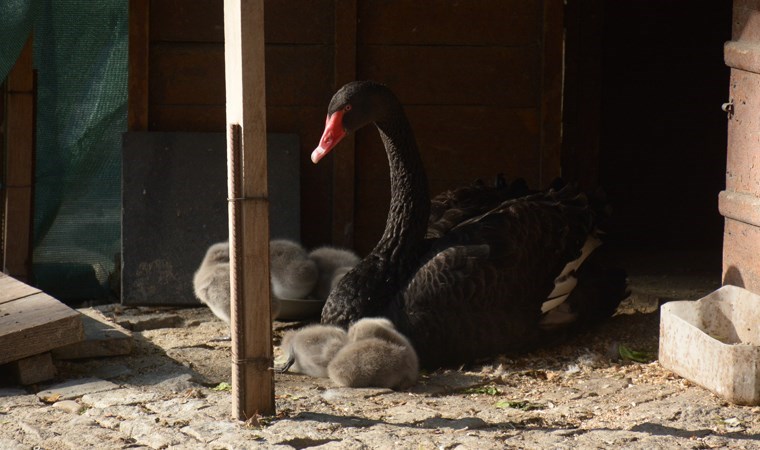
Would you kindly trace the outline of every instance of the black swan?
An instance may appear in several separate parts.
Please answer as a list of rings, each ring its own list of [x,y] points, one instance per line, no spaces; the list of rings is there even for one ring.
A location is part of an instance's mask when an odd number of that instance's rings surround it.
[[[362,318],[348,328],[348,343],[334,357],[326,367],[330,379],[338,385],[350,387],[375,387],[401,389],[409,387],[416,383],[419,372],[418,358],[412,345],[405,337],[398,332],[390,321],[384,318]]]
[[[276,370],[283,372],[290,370],[294,372],[316,377],[327,377],[327,366],[339,350],[346,344],[347,334],[345,330],[337,326],[321,325],[310,325],[295,331],[291,331],[284,336],[281,346],[287,357],[286,363]]]
[[[595,227],[604,208],[593,204],[572,185],[504,200],[494,206],[492,196],[499,188],[470,187],[467,195],[459,195],[436,214],[451,218],[439,229],[429,229],[431,207],[426,176],[413,132],[399,101],[385,85],[369,81],[345,84],[330,100],[323,138],[310,157],[315,164],[348,133],[374,122],[384,144],[390,165],[391,200],[385,231],[373,251],[341,279],[328,298],[322,312],[322,323],[346,327],[364,317],[386,316],[413,343],[423,367],[431,368],[464,364],[499,355],[523,352],[560,339],[567,333],[594,324],[612,315],[620,301],[627,295],[625,272],[608,264],[603,246],[600,250]]]

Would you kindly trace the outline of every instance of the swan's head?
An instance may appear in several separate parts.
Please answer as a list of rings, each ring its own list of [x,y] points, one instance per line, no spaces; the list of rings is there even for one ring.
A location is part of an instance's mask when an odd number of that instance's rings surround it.
[[[394,97],[388,88],[381,84],[370,81],[355,81],[345,85],[335,93],[329,105],[324,131],[318,147],[311,154],[312,163],[316,163],[320,160],[336,146],[348,133],[356,131],[364,126],[381,118],[389,99]]]

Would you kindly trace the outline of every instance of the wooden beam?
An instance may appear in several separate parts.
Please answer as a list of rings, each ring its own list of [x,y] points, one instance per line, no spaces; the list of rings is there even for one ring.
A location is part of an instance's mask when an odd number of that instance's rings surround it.
[[[149,60],[150,38],[150,0],[129,0],[129,41],[128,62],[129,66],[128,81],[128,131],[147,131],[149,126]]]
[[[0,365],[49,351],[62,346],[82,341],[84,336],[81,314],[50,296],[24,284],[7,275],[0,273],[0,287],[4,289],[0,300]],[[10,292],[19,297],[11,297]]]
[[[540,105],[541,109],[541,130],[539,154],[539,184],[541,188],[546,187],[552,180],[560,175],[562,128],[562,109],[564,52],[563,3],[555,0],[543,0],[542,58],[541,64],[542,68]]]
[[[347,136],[341,144],[342,148],[338,151],[333,152],[333,177],[332,240],[334,245],[342,247],[354,248],[354,216],[355,194],[355,140],[353,132]],[[335,85],[334,90],[338,89],[346,83],[356,79],[357,23],[357,0],[335,0]]]
[[[29,385],[38,383],[49,380],[55,377],[56,371],[50,351],[18,360],[10,363],[17,381],[23,385]]]
[[[33,57],[33,38],[30,36],[17,61],[7,78],[6,117],[6,176],[3,236],[4,250],[3,271],[23,281],[29,280],[31,273],[32,188],[34,172],[34,84]]]
[[[269,212],[267,182],[266,118],[265,87],[264,0],[225,0],[225,63],[228,137],[228,179],[231,275],[231,309],[233,416],[244,421],[257,415],[273,415],[275,411],[273,374],[271,368],[273,363],[269,269]]]

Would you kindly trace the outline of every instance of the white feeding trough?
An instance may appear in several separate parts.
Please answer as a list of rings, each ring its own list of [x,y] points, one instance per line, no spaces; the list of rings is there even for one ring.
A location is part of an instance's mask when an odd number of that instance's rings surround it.
[[[662,366],[710,390],[733,403],[744,405],[760,405],[760,296],[742,288],[727,285],[696,301],[679,301],[666,303],[661,309],[659,360]]]

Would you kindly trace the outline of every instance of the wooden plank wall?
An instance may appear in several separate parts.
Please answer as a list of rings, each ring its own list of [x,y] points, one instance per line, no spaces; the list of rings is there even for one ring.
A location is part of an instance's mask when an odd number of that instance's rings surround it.
[[[480,0],[454,3],[442,0],[269,0],[265,3],[267,131],[297,133],[301,140],[301,172],[302,238],[307,247],[330,243],[355,246],[362,254],[370,250],[382,231],[389,197],[387,161],[373,129],[357,133],[355,154],[352,143],[341,143],[340,154],[315,166],[308,159],[321,134],[327,104],[335,89],[351,78],[374,79],[387,83],[406,105],[422,151],[433,193],[482,177],[490,179],[500,172],[525,178],[535,187],[559,174],[559,93],[556,81],[561,77],[556,51],[561,45],[561,2],[545,0]],[[223,0],[150,0],[148,36],[147,126],[149,131],[224,131]],[[554,129],[542,129],[542,120],[556,122]]]
[[[490,181],[499,171],[511,176],[523,176],[534,187],[541,181],[541,116],[543,3],[539,1],[487,0],[462,2],[428,1],[424,2],[365,0],[358,3],[358,77],[382,80],[394,90],[404,104],[416,135],[429,178],[431,195],[481,177]],[[375,130],[364,130],[357,134],[356,171],[356,245],[361,253],[369,251],[382,232],[389,199],[389,186],[387,161]]]
[[[267,128],[269,132],[298,133],[302,148],[302,217],[306,218],[301,233],[307,245],[311,246],[332,242],[330,214],[332,170],[330,164],[312,165],[308,156],[320,137],[327,103],[334,87],[333,58],[334,0],[269,0],[265,4]],[[180,131],[225,132],[224,52],[223,0],[151,0],[147,17],[149,21],[149,42],[145,43],[149,69],[147,81],[147,130],[152,131]],[[131,0],[133,4],[147,0]]]
[[[35,81],[33,66],[33,40],[30,35],[17,61],[7,78],[6,111],[6,157],[4,196],[3,253],[0,269],[22,281],[28,281],[31,276],[31,243],[33,204],[34,150]]]
[[[5,224],[5,203],[3,200],[5,197],[5,190],[4,186],[5,180],[5,157],[6,153],[5,142],[5,130],[6,126],[5,115],[5,101],[6,83],[2,82],[0,85],[0,166],[0,249],[0,261],[5,260],[5,245],[4,234]]]

